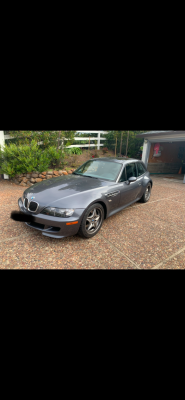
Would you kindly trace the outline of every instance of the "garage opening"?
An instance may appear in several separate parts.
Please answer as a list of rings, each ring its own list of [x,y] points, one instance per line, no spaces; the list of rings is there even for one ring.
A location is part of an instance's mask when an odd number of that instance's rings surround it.
[[[148,169],[151,175],[163,175],[163,178],[167,179],[183,181],[185,172],[185,141],[169,142],[158,142],[156,137],[156,142],[151,144],[150,153],[148,163]]]

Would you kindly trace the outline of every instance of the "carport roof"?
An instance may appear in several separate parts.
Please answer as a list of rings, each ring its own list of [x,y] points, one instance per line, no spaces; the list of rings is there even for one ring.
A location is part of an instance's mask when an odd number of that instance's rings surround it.
[[[185,131],[181,131],[169,130],[164,131],[160,130],[162,131],[150,131],[137,135],[138,138],[144,137],[147,138],[145,137],[150,137],[150,135],[152,136],[169,135],[174,136],[178,134],[185,134]]]

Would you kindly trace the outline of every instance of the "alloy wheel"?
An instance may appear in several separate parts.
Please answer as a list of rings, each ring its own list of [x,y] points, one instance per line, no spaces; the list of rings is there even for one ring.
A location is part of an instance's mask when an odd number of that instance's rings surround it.
[[[151,188],[152,187],[148,186],[145,192],[145,197],[146,201],[148,201],[150,197],[151,193]]]
[[[102,211],[101,209],[96,207],[97,208],[92,209],[86,219],[86,225],[85,223],[86,231],[89,234],[94,234],[98,229],[101,223],[102,219]]]

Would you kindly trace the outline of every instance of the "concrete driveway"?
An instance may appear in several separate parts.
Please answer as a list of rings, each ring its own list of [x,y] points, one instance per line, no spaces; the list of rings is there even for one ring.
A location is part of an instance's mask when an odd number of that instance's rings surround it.
[[[10,219],[11,210],[18,210],[17,201],[22,194],[24,189],[5,180],[0,180],[0,205],[1,211],[0,228],[0,269],[7,269],[185,269],[185,185],[182,181],[166,179],[162,176],[153,176],[154,185],[151,198],[148,204],[137,203],[111,217],[105,221],[99,233],[93,239],[85,240],[77,236],[63,239],[54,239],[45,237],[38,231],[32,230],[23,223],[14,221]]]

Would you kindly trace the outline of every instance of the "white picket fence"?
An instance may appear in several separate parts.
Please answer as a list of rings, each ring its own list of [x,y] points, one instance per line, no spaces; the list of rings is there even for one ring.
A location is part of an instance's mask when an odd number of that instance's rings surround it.
[[[85,147],[96,147],[97,145],[97,150],[100,150],[100,147],[104,145],[102,143],[101,145],[101,140],[106,140],[105,138],[101,137],[101,134],[106,134],[109,132],[105,131],[78,131],[75,133],[80,134],[80,133],[85,134],[97,134],[97,137],[89,137],[91,136],[83,137],[75,137],[74,140],[78,141],[82,140],[83,141],[88,140],[90,142],[92,140],[98,141],[97,142],[97,144],[93,144],[89,143],[90,144],[73,145],[67,146],[67,148],[78,147],[82,148]]]
[[[91,133],[98,135],[95,137],[89,137],[91,136],[83,137],[74,137],[74,140],[79,141],[87,141],[88,139],[89,143],[87,144],[81,144],[67,146],[66,148],[71,148],[76,147],[83,148],[96,147],[97,145],[97,150],[100,150],[100,147],[104,145],[100,142],[106,140],[105,138],[101,137],[102,133],[103,135],[109,133],[106,131],[76,131],[76,134],[93,134]],[[0,131],[0,144],[2,148],[3,149],[6,140],[13,139],[13,138],[11,135],[7,134],[5,136],[4,131]],[[5,174],[4,175],[4,179],[9,179],[9,176]],[[95,144],[90,143],[91,141],[95,141],[93,140],[97,141],[97,144],[93,143]],[[44,142],[38,142],[38,145],[40,145]],[[65,139],[63,140],[67,140],[69,139]]]
[[[78,147],[82,148],[85,147],[96,147],[97,145],[97,149],[100,150],[100,147],[104,145],[102,143],[101,145],[101,140],[106,140],[105,138],[101,137],[102,133],[103,135],[109,133],[106,131],[76,131],[76,134],[82,133],[83,134],[97,134],[97,136],[95,137],[89,137],[91,136],[83,137],[74,137],[74,140],[79,141],[86,141],[86,140],[90,141],[94,140],[97,141],[97,144],[83,144],[73,145],[67,146],[67,148]],[[0,131],[0,144],[3,148],[5,144],[5,140],[13,139],[13,137],[11,135],[7,134],[5,136],[4,131]],[[38,142],[39,146],[40,145],[44,142]],[[67,140],[69,139],[65,139],[63,140]]]

